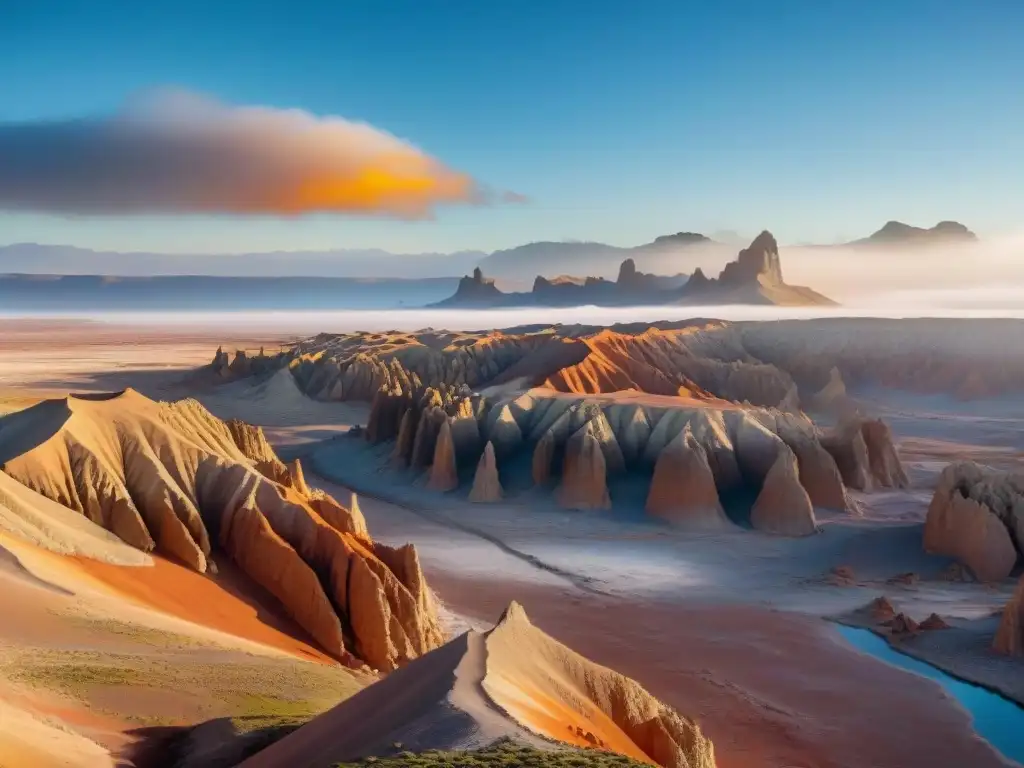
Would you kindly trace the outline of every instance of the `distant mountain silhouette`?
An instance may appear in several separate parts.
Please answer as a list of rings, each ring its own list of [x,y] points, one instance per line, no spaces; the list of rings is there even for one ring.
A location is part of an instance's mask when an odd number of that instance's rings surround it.
[[[623,306],[689,304],[698,305],[727,304],[830,305],[836,303],[808,288],[790,285],[784,282],[777,242],[770,232],[764,231],[732,261],[726,263],[718,278],[708,279],[699,267],[687,281],[685,275],[661,276],[638,271],[635,260],[630,256],[621,262],[616,280],[592,276],[583,278],[564,275],[551,279],[538,274],[530,292],[505,293],[498,289],[491,278],[485,278],[480,267],[461,279],[456,293],[433,306],[443,307],[482,308],[534,306]],[[679,238],[687,242],[698,242],[704,237],[682,233],[669,238]]]
[[[900,244],[917,245],[964,242],[975,242],[978,236],[961,223],[953,221],[942,221],[929,229],[912,226],[892,219],[880,229],[866,238],[854,241],[850,244],[859,245]]]
[[[478,266],[489,277],[521,282],[533,281],[537,275],[553,280],[563,274],[585,274],[614,281],[624,260],[632,258],[637,268],[650,273],[674,272],[690,273],[697,269],[721,268],[736,252],[735,233],[721,233],[714,239],[695,232],[676,232],[630,248],[595,242],[564,242],[540,241],[488,253],[481,251],[397,254],[379,249],[340,249],[316,251],[277,251],[233,254],[165,254],[149,252],[97,251],[73,246],[24,243],[0,246],[0,274],[99,275],[126,277],[176,276],[377,278],[393,274],[409,279],[465,276]],[[946,220],[927,230],[892,220],[874,234],[844,245],[917,245],[976,242],[977,236],[960,223]]]

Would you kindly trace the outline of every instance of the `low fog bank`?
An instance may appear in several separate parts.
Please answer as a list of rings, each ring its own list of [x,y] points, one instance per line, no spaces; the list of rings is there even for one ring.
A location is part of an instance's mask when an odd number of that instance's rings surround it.
[[[783,307],[740,305],[711,306],[573,307],[568,308],[534,307],[485,310],[435,309],[296,311],[257,311],[213,312],[166,311],[90,312],[74,311],[0,312],[0,318],[77,318],[101,322],[152,326],[203,327],[262,330],[278,333],[311,334],[323,332],[378,331],[411,331],[430,327],[454,330],[477,330],[537,324],[543,325],[562,324],[609,325],[619,323],[669,321],[703,318],[737,321],[753,321],[856,317],[881,318],[1024,318],[1024,285],[1020,287],[998,285],[959,290],[942,289],[889,291],[875,295],[870,300],[838,307]]]
[[[967,243],[930,244],[780,245],[783,274],[787,283],[808,286],[845,304],[889,302],[892,293],[925,289],[982,289],[1011,286],[1018,291],[1024,289],[1024,237],[1023,233],[983,239]],[[708,276],[716,276],[727,262],[735,258],[740,247],[717,244],[699,245],[655,252],[637,253],[635,259],[639,270],[660,274],[692,273],[698,266]],[[615,278],[618,263],[612,265],[607,256],[600,256],[592,264],[597,269],[583,272]],[[933,302],[943,297],[923,296],[912,301],[940,307]]]

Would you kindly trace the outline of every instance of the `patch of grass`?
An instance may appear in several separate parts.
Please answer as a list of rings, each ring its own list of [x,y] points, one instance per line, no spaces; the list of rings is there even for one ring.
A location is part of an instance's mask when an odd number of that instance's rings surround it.
[[[589,749],[562,749],[543,750],[506,740],[501,740],[485,748],[469,751],[442,751],[434,750],[418,753],[405,751],[389,757],[368,757],[356,762],[336,764],[335,768],[598,768],[642,768],[649,765],[619,754]]]
[[[97,689],[103,687],[142,687],[190,694],[193,702],[186,717],[214,718],[219,717],[254,718],[275,723],[281,720],[304,721],[349,697],[372,681],[342,667],[316,664],[284,658],[256,658],[232,652],[169,650],[140,655],[35,648],[18,652],[0,661],[0,678],[61,693],[93,706],[92,701]],[[106,714],[148,725],[162,723],[166,718],[152,718],[146,712],[97,710]]]
[[[91,686],[106,685],[137,685],[145,682],[145,677],[136,669],[99,661],[84,660],[38,664],[13,670],[9,674],[12,679],[59,690],[80,698],[85,698]]]

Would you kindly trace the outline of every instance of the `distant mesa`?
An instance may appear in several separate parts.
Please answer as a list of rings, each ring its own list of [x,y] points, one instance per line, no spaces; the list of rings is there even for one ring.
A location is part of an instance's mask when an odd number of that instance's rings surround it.
[[[691,232],[678,232],[678,233],[656,237],[654,241],[646,246],[640,246],[643,248],[662,248],[695,245],[714,242],[703,234]]]
[[[922,228],[891,220],[880,229],[868,237],[853,242],[852,245],[872,245],[883,244],[906,245],[926,245],[968,243],[978,241],[977,235],[961,223],[953,221],[942,221],[931,228]]]
[[[472,276],[463,277],[455,294],[434,306],[442,307],[575,306],[587,305],[618,306],[690,304],[697,305],[732,304],[811,305],[826,306],[836,304],[832,300],[808,288],[789,285],[783,279],[778,245],[770,232],[764,231],[732,261],[728,263],[717,279],[708,279],[699,267],[687,280],[684,275],[664,276],[640,272],[633,257],[622,260],[615,282],[599,277],[562,276],[550,279],[538,274],[529,293],[503,293],[477,267]],[[671,244],[710,242],[705,236],[692,233],[679,233],[658,239],[649,247],[664,247]]]

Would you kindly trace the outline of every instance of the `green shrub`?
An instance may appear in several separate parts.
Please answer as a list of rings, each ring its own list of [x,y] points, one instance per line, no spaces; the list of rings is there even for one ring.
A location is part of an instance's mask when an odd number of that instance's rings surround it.
[[[631,758],[610,752],[588,749],[557,748],[546,751],[507,740],[501,740],[485,748],[468,751],[442,751],[434,750],[418,753],[404,751],[396,755],[368,757],[355,762],[339,763],[334,768],[364,768],[370,766],[374,768],[641,768],[647,765]]]

